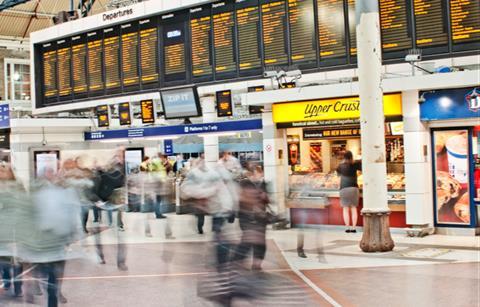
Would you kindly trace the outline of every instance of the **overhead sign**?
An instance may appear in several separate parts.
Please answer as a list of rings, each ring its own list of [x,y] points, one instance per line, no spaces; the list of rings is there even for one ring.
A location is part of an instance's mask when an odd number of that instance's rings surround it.
[[[109,127],[109,109],[108,105],[101,105],[103,106],[98,106],[96,110],[98,122],[98,127]]]
[[[360,137],[360,126],[350,127],[331,129],[324,129],[320,128],[310,129],[303,129],[303,140],[310,140],[330,138],[335,138],[342,137],[340,138],[353,137]]]
[[[10,116],[9,105],[7,104],[0,104],[0,128],[9,128],[10,126]]]
[[[444,90],[438,90],[426,92],[421,92],[420,94],[425,100],[420,106],[420,119],[423,121],[446,120],[451,119],[460,119],[475,118],[480,119],[480,86],[475,88],[468,88]]]
[[[92,141],[98,140],[117,139],[142,138],[161,136],[188,135],[193,135],[213,133],[230,132],[260,130],[262,130],[262,119],[255,119],[253,120],[246,120],[209,123],[185,125],[150,127],[125,129],[90,132],[85,132],[85,140]]]
[[[165,139],[167,140],[164,140],[164,154],[167,155],[172,155],[174,153],[173,148],[173,140],[169,139]]]
[[[142,123],[145,124],[151,124],[155,122],[155,113],[153,100],[143,100],[145,101],[141,101],[141,111]]]
[[[249,106],[249,114],[259,114],[263,113],[264,107],[265,106]],[[248,87],[248,92],[259,92],[264,91],[265,87],[262,85],[258,86],[256,86]]]
[[[10,149],[10,129],[0,129],[0,149]]]
[[[303,122],[308,121],[319,121],[343,119],[354,119],[360,117],[360,102],[359,97],[352,97],[348,98],[344,98],[306,101],[287,103],[275,104],[272,106],[273,120],[276,123]],[[398,116],[402,115],[401,94],[386,94],[383,98],[385,116]]]
[[[227,91],[222,91],[216,92],[217,114],[218,117],[226,117],[231,116],[233,115],[232,98],[231,91],[229,90],[225,90]]]
[[[126,103],[120,103],[119,106],[119,117],[120,125],[131,125],[131,118],[130,105],[127,101]]]

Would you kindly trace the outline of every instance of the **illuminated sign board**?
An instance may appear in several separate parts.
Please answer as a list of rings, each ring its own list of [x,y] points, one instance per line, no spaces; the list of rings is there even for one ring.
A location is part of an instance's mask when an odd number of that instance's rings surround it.
[[[225,117],[232,116],[233,114],[232,98],[230,89],[229,91],[222,91],[216,92],[216,96],[217,114],[218,117]]]
[[[145,100],[141,101],[141,111],[142,123],[145,124],[151,124],[155,122],[155,115],[154,104],[152,100]]]

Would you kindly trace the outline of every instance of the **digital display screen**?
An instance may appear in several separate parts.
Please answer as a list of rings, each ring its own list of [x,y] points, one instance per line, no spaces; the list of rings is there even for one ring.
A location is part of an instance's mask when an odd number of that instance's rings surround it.
[[[211,49],[212,43],[212,31],[210,9],[204,8],[196,8],[190,10],[190,26],[191,46],[192,76],[195,78],[205,76],[209,76],[213,74],[213,62]]]
[[[346,34],[344,22],[344,7],[343,0],[334,0],[330,1],[317,1],[318,15],[318,31],[319,39],[318,37],[320,52],[320,58],[323,59],[345,57],[346,55]]]
[[[101,105],[96,108],[96,112],[98,121],[98,127],[109,127],[109,109],[108,105]]]
[[[265,106],[254,106],[250,105],[249,108],[249,114],[259,114],[263,113],[264,107]],[[248,87],[248,92],[260,92],[265,90],[264,86],[263,85],[261,86],[256,86]]]
[[[141,111],[142,123],[145,124],[151,124],[155,122],[155,115],[154,104],[153,100],[145,100],[141,101]]]
[[[164,45],[163,49],[164,65],[164,81],[166,82],[184,80],[186,79],[185,45],[185,22],[182,21],[173,23],[171,19],[175,19],[175,15],[171,14],[167,16],[168,23],[164,20],[165,24],[163,26],[163,37]]]
[[[158,58],[158,37],[157,28],[153,20],[147,19],[139,21],[140,33],[140,58],[141,80],[142,84],[150,84],[155,83],[159,81]]]
[[[88,87],[90,93],[98,91],[103,90],[102,60],[102,40],[100,35],[95,32],[87,34],[88,40],[88,46],[87,44],[88,51]]]
[[[58,72],[57,70],[58,76],[58,93],[60,97],[67,96],[72,94],[71,75],[71,49],[69,41],[63,40],[57,42],[57,56],[58,66],[57,64]]]
[[[123,86],[126,87],[138,85],[140,77],[139,74],[139,67],[138,63],[139,55],[139,35],[136,22],[135,24],[130,23],[121,26],[121,42],[122,46],[121,50],[123,82]]]
[[[274,66],[288,64],[287,29],[286,3],[283,1],[275,1],[261,5],[262,14],[263,36],[264,58],[265,66]]]
[[[167,90],[161,90],[161,97],[165,119],[185,118],[201,116],[201,109],[197,91],[195,87],[186,87],[182,88],[178,88]]]
[[[236,72],[235,38],[235,22],[234,17],[233,4],[227,4],[224,2],[220,2],[212,4],[214,39],[215,69],[216,74],[220,74],[232,72]]]
[[[58,93],[57,86],[57,52],[55,48],[54,48],[51,43],[43,45],[43,55],[42,59],[43,63],[43,74],[44,96],[45,98],[49,98],[56,97]]]
[[[120,125],[131,125],[131,118],[130,105],[127,101],[126,103],[120,103],[118,107],[119,107],[119,117]]]
[[[480,39],[480,1],[476,0],[472,0],[468,1],[464,0],[450,0],[450,12],[452,39],[454,44],[468,43],[475,42],[479,43]]]
[[[80,36],[72,37],[72,68],[73,86],[73,90],[74,94],[83,94],[87,92],[87,73],[86,69],[87,59],[87,46],[84,38]]]
[[[349,32],[350,54],[352,56],[356,56],[357,52],[357,48],[356,29],[356,24],[355,1],[357,0],[348,0],[348,18]]]
[[[290,33],[291,59],[292,63],[307,62],[316,62],[316,52],[315,25],[315,20],[313,0],[288,0],[289,21]]]
[[[379,0],[380,21],[383,52],[389,52],[407,50],[412,48],[412,41],[407,12],[406,1],[404,0]]]
[[[119,58],[120,60],[120,40],[117,28],[110,28],[104,30],[104,38],[103,42],[104,50],[105,76],[105,86],[107,90],[108,90],[120,87],[121,84]]]
[[[260,45],[260,23],[259,6],[251,6],[243,7],[251,3],[243,1],[243,2],[237,0],[236,22],[237,24],[237,41],[239,52],[239,60],[238,58],[240,74],[244,71],[261,68],[262,64]]]
[[[218,117],[225,117],[232,116],[233,114],[232,98],[230,89],[229,91],[222,91],[216,92],[216,96],[217,114]]]
[[[416,43],[416,47],[428,47],[448,44],[448,35],[447,22],[445,16],[446,8],[444,7],[445,3],[443,0],[415,0],[413,3],[415,21]]]

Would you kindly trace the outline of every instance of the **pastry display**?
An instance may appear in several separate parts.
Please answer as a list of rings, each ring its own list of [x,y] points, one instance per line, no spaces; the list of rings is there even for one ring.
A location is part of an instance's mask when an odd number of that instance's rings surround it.
[[[453,198],[458,197],[461,189],[460,183],[455,179],[447,172],[438,171],[436,175],[437,204],[439,208],[446,204]]]
[[[466,223],[470,223],[470,214],[469,197],[469,193],[464,193],[460,199],[455,203],[454,207],[454,211],[457,217],[461,220]]]

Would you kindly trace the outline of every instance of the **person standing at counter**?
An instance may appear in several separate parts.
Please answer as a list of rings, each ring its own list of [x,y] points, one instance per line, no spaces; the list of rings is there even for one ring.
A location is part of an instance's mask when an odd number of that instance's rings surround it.
[[[343,216],[344,222],[347,228],[345,232],[350,233],[357,233],[355,228],[358,220],[357,208],[359,203],[359,189],[357,181],[357,171],[361,171],[361,161],[353,161],[353,155],[351,151],[346,151],[344,155],[344,160],[338,167],[336,171],[340,176],[340,203],[343,209]],[[350,212],[352,222],[350,227]]]

